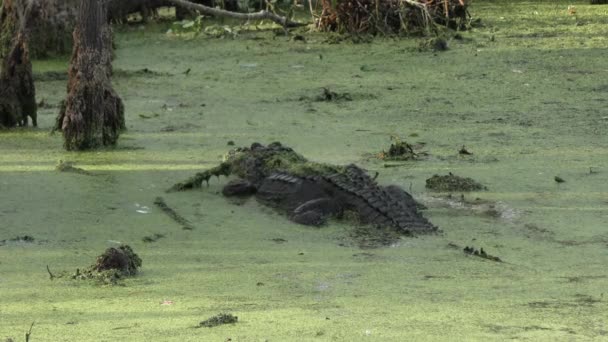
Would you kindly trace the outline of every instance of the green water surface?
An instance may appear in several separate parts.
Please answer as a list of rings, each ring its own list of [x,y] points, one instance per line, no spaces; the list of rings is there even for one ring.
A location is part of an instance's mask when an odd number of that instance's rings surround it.
[[[419,51],[416,39],[378,39],[369,44],[328,44],[322,34],[307,34],[305,43],[268,32],[243,33],[234,39],[184,39],[166,35],[163,23],[117,28],[114,86],[125,102],[128,131],[122,135],[116,149],[80,153],[63,151],[61,134],[49,135],[65,92],[66,80],[36,82],[38,99],[48,104],[39,113],[39,127],[0,132],[0,240],[31,234],[36,242],[6,242],[0,248],[0,339],[21,340],[33,321],[31,341],[226,341],[457,341],[496,340],[565,341],[608,340],[608,109],[608,6],[589,6],[587,1],[474,1],[470,11],[485,24],[451,43],[447,52]],[[165,189],[198,171],[219,164],[230,140],[238,146],[279,140],[312,160],[337,164],[356,163],[379,175],[379,183],[401,185],[430,207],[423,214],[444,231],[444,235],[402,239],[395,246],[362,250],[348,238],[353,225],[337,221],[319,229],[300,226],[251,200],[237,206],[218,194],[227,179],[214,180],[200,191],[164,194]],[[140,274],[118,287],[65,279],[48,280],[47,264],[54,273],[89,266],[106,247],[129,243],[144,261]],[[443,199],[425,189],[425,178],[449,172],[476,179],[490,190],[464,196],[493,202],[500,211],[498,216]],[[391,134],[413,143],[423,143],[429,157],[389,169],[372,155],[389,148]],[[194,224],[195,230],[184,230],[153,204],[157,195]],[[239,323],[210,328],[193,329],[199,322],[223,311],[239,316]],[[351,96],[353,101],[323,102],[311,101],[325,87]],[[482,247],[506,262],[497,263],[466,255],[459,249],[466,246]],[[66,70],[68,60],[34,61],[34,73]],[[92,174],[78,174],[54,171],[59,160],[71,161]],[[166,237],[146,244],[141,238],[158,233]],[[473,156],[457,155],[464,144]],[[566,12],[569,4],[576,5],[576,16]],[[137,73],[145,67],[155,73]],[[555,175],[567,182],[556,184]]]

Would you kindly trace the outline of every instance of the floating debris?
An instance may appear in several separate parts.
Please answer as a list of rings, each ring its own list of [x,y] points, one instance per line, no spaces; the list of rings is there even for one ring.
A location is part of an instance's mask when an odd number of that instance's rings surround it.
[[[473,153],[467,150],[464,144],[459,151],[458,150],[459,155],[472,155]]]
[[[19,242],[28,243],[32,243],[35,241],[34,237],[33,237],[29,235],[24,235],[22,236],[18,236],[14,238],[8,239],[0,240],[0,246],[3,246],[7,244],[8,243],[21,243]]]
[[[217,315],[212,317],[206,320],[202,321],[201,321],[197,327],[213,327],[225,324],[232,324],[237,323],[238,319],[238,317],[231,314],[221,313]]]
[[[476,191],[487,190],[487,187],[477,182],[471,178],[467,178],[461,177],[455,175],[450,172],[448,175],[441,176],[439,175],[435,175],[430,178],[426,180],[426,188],[431,190],[444,192],[457,191]]]
[[[401,161],[414,160],[418,158],[419,154],[414,150],[414,146],[404,141],[397,137],[392,136],[391,138],[392,142],[387,152],[383,151],[378,154],[378,158],[384,160]]]
[[[155,234],[148,236],[143,237],[142,240],[142,241],[146,243],[150,243],[158,241],[160,239],[165,237],[165,235],[164,234],[156,233]]]
[[[323,102],[328,102],[344,100],[345,101],[351,101],[353,100],[350,94],[345,92],[346,93],[339,93],[332,91],[329,88],[325,87],[323,89],[323,93],[315,98],[316,101]]]
[[[555,176],[554,178],[555,182],[560,183],[564,183],[565,181],[564,179],[558,176]]]
[[[497,262],[503,262],[499,257],[493,256],[486,253],[482,247],[478,250],[473,247],[466,246],[463,250],[465,254],[467,254],[475,256],[489,260]]]

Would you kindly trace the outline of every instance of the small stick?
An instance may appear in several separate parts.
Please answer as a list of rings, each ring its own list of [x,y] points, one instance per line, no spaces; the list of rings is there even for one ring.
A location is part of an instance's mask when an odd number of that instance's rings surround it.
[[[36,322],[32,322],[31,326],[30,326],[29,330],[25,335],[25,341],[28,342],[29,342],[33,327],[35,323]]]
[[[157,197],[153,203],[157,206],[166,214],[173,220],[177,223],[181,225],[184,230],[193,230],[194,228],[192,224],[185,218],[179,214],[173,209],[169,207],[162,197]]]
[[[384,164],[383,167],[388,168],[395,167],[399,167],[406,166],[409,164]]]
[[[51,271],[48,265],[46,265],[47,272],[49,273],[50,279],[51,280],[53,280],[55,277],[53,273]]]

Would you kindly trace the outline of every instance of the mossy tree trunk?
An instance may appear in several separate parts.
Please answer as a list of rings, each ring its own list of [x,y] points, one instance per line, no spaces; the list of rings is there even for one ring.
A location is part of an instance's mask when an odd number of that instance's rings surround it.
[[[80,5],[77,24],[73,34],[74,40],[73,52],[68,73],[68,94],[58,118],[64,137],[64,147],[69,150],[79,150],[92,149],[104,146],[114,145],[118,139],[120,131],[125,128],[124,113],[124,107],[121,99],[113,89],[111,83],[111,31],[107,19],[107,9],[105,0],[82,0]]]
[[[32,67],[29,57],[29,43],[30,25],[38,15],[38,1],[14,0],[3,0],[0,17],[0,56],[2,60],[0,76],[0,127],[10,128],[17,125],[25,127],[28,123],[28,117],[32,117],[33,125],[37,125],[36,117],[37,109],[35,98],[35,89],[32,74]]]

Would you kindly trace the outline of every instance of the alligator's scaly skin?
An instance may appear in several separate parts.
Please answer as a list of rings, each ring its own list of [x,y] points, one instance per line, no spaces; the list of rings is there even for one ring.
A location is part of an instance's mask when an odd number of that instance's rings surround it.
[[[343,173],[335,173],[324,175],[305,177],[300,177],[284,173],[276,173],[271,175],[264,180],[259,188],[256,196],[263,202],[291,213],[296,222],[306,223],[305,219],[297,220],[305,213],[309,211],[320,211],[320,216],[325,217],[333,215],[340,216],[343,211],[347,210],[357,213],[361,222],[383,227],[391,227],[403,234],[421,234],[438,231],[435,227],[418,212],[417,205],[414,199],[406,192],[396,186],[380,186],[360,168],[355,165],[348,165]],[[313,223],[322,223],[324,220],[313,217]]]
[[[213,169],[215,172],[199,173],[197,178],[185,183],[180,183],[173,187],[179,190],[195,187],[212,175],[236,174],[240,179],[227,184],[223,190],[224,196],[243,195],[254,193],[258,201],[287,213],[294,222],[309,225],[321,225],[330,217],[341,217],[345,211],[355,212],[362,223],[383,227],[389,227],[402,234],[413,235],[437,232],[438,228],[433,225],[418,212],[417,203],[409,194],[397,186],[380,186],[362,169],[353,164],[343,167],[308,162],[305,158],[279,143],[273,143],[266,147],[259,144],[253,144],[251,148],[242,148],[234,150],[223,164]]]

